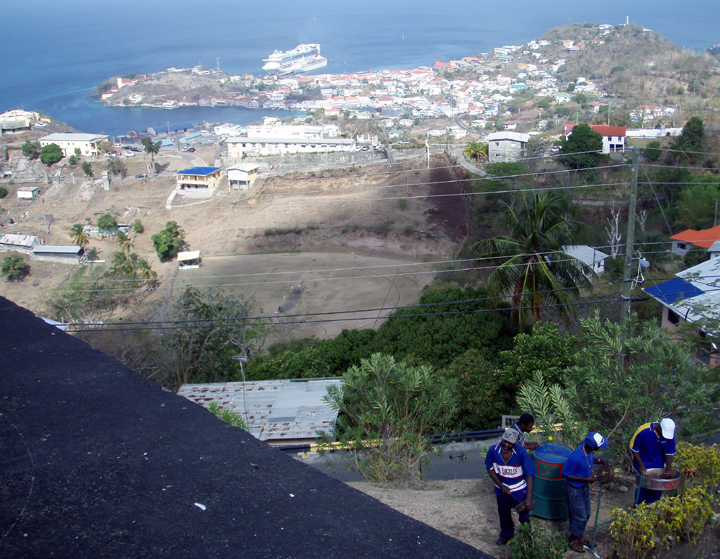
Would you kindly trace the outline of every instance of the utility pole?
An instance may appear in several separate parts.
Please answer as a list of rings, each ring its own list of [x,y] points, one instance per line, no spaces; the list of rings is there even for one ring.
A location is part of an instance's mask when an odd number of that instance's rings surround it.
[[[714,222],[714,226],[717,226],[717,219],[718,207],[718,203],[719,199],[715,199],[715,213]]]
[[[628,211],[628,221],[626,239],[626,246],[623,273],[623,285],[620,324],[625,331],[630,313],[630,294],[632,282],[631,279],[631,265],[634,258],[635,215],[636,209],[639,152],[637,147],[633,147],[632,162],[632,170]]]

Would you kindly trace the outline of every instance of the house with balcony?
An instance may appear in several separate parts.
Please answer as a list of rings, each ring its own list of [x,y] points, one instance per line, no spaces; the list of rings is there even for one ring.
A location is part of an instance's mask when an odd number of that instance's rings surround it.
[[[222,169],[219,167],[194,167],[176,172],[176,179],[177,183],[176,190],[179,195],[192,198],[211,198],[218,188],[222,178]]]

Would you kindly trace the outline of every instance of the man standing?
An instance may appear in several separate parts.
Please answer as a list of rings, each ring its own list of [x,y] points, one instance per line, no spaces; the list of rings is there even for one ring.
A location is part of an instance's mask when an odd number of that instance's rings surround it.
[[[541,443],[526,441],[526,434],[531,432],[534,427],[534,417],[529,413],[523,413],[519,418],[517,422],[511,426],[511,429],[515,429],[519,434],[519,438],[516,444],[527,450],[536,450]]]
[[[510,428],[505,431],[500,442],[489,448],[485,461],[485,465],[490,477],[495,484],[495,490],[501,529],[499,537],[496,541],[496,545],[505,545],[513,537],[515,525],[512,516],[512,509],[516,508],[519,514],[520,524],[530,522],[529,514],[533,506],[532,491],[535,468],[527,452],[517,443],[519,436],[517,430]]]
[[[566,482],[565,490],[568,504],[569,520],[569,545],[572,550],[579,553],[585,552],[583,546],[591,546],[590,542],[583,537],[585,529],[591,513],[591,506],[589,488],[589,484],[594,483],[598,478],[592,474],[593,465],[597,463],[610,465],[607,461],[595,459],[595,452],[608,446],[608,440],[598,433],[592,432],[587,434],[584,440],[567,460],[562,469],[562,474]]]
[[[671,472],[672,461],[676,452],[675,441],[675,422],[669,418],[665,418],[658,422],[652,422],[640,426],[631,439],[630,447],[634,457],[634,469],[637,474],[644,474],[648,468],[664,468],[667,475]],[[639,487],[636,494],[636,502],[654,503],[661,498],[662,492]]]

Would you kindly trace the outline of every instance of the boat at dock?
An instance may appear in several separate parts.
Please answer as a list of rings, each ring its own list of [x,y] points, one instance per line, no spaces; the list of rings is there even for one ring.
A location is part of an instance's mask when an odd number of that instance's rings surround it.
[[[327,66],[327,59],[320,55],[320,44],[301,44],[294,49],[287,51],[276,51],[264,60],[263,70],[283,75],[306,72],[321,68]]]

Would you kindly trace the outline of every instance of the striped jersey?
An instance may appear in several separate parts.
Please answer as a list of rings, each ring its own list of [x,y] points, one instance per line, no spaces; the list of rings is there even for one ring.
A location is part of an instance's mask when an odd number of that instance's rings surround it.
[[[515,445],[507,462],[504,461],[501,452],[501,443],[497,443],[489,448],[485,463],[487,471],[494,471],[498,476],[502,484],[508,487],[517,499],[524,499],[527,487],[526,478],[535,474],[535,468],[526,450],[517,444]],[[502,491],[495,485],[495,490],[496,494],[500,495]]]

